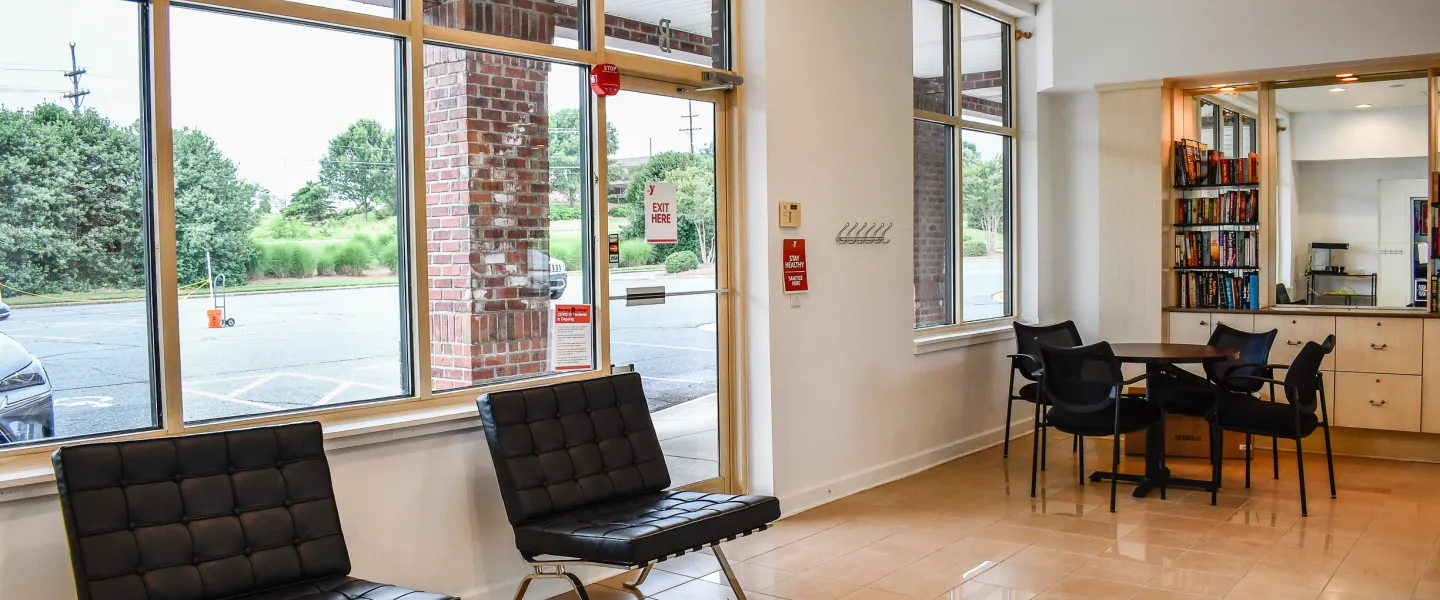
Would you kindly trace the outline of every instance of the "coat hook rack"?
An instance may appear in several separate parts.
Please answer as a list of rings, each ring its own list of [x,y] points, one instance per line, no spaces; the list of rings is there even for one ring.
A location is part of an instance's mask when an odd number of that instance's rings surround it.
[[[879,223],[861,222],[851,223],[847,222],[839,231],[835,239],[837,244],[886,244],[891,243],[887,236],[894,223]]]

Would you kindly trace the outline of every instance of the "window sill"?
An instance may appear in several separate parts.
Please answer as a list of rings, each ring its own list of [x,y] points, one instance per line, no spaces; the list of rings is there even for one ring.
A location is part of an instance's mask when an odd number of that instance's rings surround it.
[[[360,418],[324,423],[325,448],[328,453],[343,449],[479,428],[481,425],[475,404],[471,402]],[[0,468],[0,502],[53,495],[57,492],[49,454],[34,454]]]
[[[918,355],[1014,339],[1013,319],[1005,319],[992,323],[985,323],[979,326],[970,326],[935,332],[918,332],[914,340],[914,355]]]

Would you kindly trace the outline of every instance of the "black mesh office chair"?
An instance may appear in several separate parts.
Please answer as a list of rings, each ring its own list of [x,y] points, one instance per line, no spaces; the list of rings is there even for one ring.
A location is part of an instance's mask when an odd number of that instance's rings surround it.
[[[1141,398],[1122,394],[1125,387],[1146,379],[1146,374],[1125,381],[1119,362],[1109,344],[1102,342],[1093,345],[1071,348],[1060,348],[1046,344],[1039,346],[1043,371],[1043,393],[1051,407],[1044,418],[1048,426],[1079,436],[1112,436],[1114,441],[1112,453],[1112,472],[1118,471],[1120,459],[1120,434],[1147,429],[1163,419],[1163,412],[1156,405]],[[1032,498],[1036,493],[1037,460],[1032,456]],[[1116,479],[1112,477],[1110,510],[1114,513],[1116,505]],[[1083,457],[1079,466],[1081,478],[1085,478]]]
[[[1252,374],[1236,374],[1226,378],[1221,386],[1217,386],[1215,405],[1207,416],[1211,426],[1213,472],[1212,505],[1216,503],[1223,463],[1218,457],[1219,442],[1225,430],[1243,432],[1248,436],[1258,435],[1295,440],[1302,515],[1308,516],[1301,441],[1319,428],[1323,428],[1332,499],[1336,496],[1328,414],[1320,365],[1334,347],[1334,335],[1329,335],[1322,345],[1308,341],[1288,368],[1284,381]],[[1245,391],[1252,384],[1282,385],[1288,403],[1266,402]],[[1269,365],[1276,369],[1284,365]]]
[[[1166,413],[1198,417],[1206,416],[1214,404],[1217,387],[1229,377],[1252,375],[1264,378],[1273,377],[1273,371],[1267,365],[1270,352],[1279,330],[1256,333],[1244,332],[1218,322],[1208,341],[1209,345],[1239,352],[1236,358],[1205,362],[1204,367],[1205,377],[1199,376],[1173,365],[1164,366],[1159,376],[1153,378],[1149,383],[1153,400],[1160,401]],[[1266,384],[1260,381],[1248,379],[1236,379],[1225,384],[1230,390],[1248,395],[1258,393]],[[1246,447],[1246,486],[1249,487],[1249,465],[1251,454],[1252,440],[1247,436]],[[1274,386],[1270,385],[1270,398],[1275,398]],[[1278,464],[1274,469],[1274,479],[1279,477]],[[1272,450],[1277,458],[1279,450]]]
[[[1035,404],[1035,438],[1033,442],[1041,455],[1040,468],[1044,470],[1047,445],[1041,432],[1045,429],[1043,405],[1039,392],[1042,373],[1039,355],[1039,346],[1043,343],[1058,347],[1075,347],[1083,344],[1074,321],[1065,321],[1060,323],[1043,326],[1029,326],[1017,322],[1013,324],[1016,340],[1017,352],[1011,355],[1011,369],[1004,439],[1003,456],[1008,457],[1010,443],[1013,402],[1019,400]],[[1023,384],[1018,390],[1015,386],[1017,373],[1030,383]],[[1083,452],[1083,445],[1077,436],[1073,449]]]

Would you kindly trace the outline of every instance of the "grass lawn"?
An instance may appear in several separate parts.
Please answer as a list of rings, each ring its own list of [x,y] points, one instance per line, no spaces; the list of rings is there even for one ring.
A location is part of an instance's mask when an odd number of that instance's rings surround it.
[[[964,230],[964,236],[967,238],[971,238],[978,239],[983,241],[987,240],[986,234],[983,230],[966,228]],[[992,248],[992,251],[996,251],[1003,250],[1005,241],[1004,235],[997,233],[995,237],[996,241],[996,248]]]
[[[338,288],[377,285],[396,285],[399,280],[395,277],[325,277],[323,278],[301,278],[279,281],[267,281],[263,283],[228,288],[228,292],[232,294]],[[68,302],[92,302],[139,299],[144,297],[143,290],[108,290],[92,292],[69,293],[41,296],[6,296],[3,301],[12,307],[18,307],[42,304],[56,304]],[[200,295],[208,293],[202,286],[184,290],[181,296],[191,294]]]

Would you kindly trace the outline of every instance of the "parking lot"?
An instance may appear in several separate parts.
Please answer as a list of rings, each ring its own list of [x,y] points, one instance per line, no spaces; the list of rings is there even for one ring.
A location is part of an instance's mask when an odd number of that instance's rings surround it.
[[[401,310],[396,286],[230,296],[228,314],[238,321],[234,328],[205,328],[209,297],[201,292],[180,303],[182,376],[186,419],[192,421],[222,418],[402,395]],[[54,388],[57,434],[71,436],[149,427],[154,418],[150,385],[150,353],[143,302],[120,303],[18,308],[0,328],[44,362]],[[612,359],[617,364],[633,364],[645,377],[653,411],[679,404],[716,392],[714,296],[685,296],[657,306],[625,307],[623,300],[613,303]],[[703,289],[712,284],[703,278],[666,276],[657,272],[615,273],[615,294],[627,287],[664,285],[673,290]],[[575,274],[561,303],[580,302],[583,286]]]

